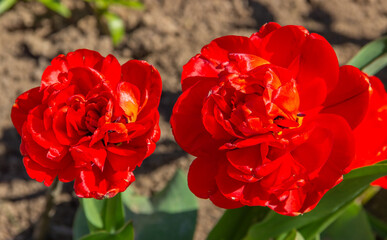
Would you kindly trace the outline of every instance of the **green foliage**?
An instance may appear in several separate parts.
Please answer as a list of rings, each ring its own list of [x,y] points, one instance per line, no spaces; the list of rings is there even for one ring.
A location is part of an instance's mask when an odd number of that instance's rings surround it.
[[[82,205],[77,209],[73,223],[73,228],[72,226],[73,232],[73,239],[76,240],[80,239],[84,236],[90,233],[89,226],[85,212],[82,206]]]
[[[254,223],[261,221],[269,213],[270,209],[266,207],[251,207],[245,206],[245,207],[234,209],[226,210],[224,214],[215,227],[213,228],[208,237],[207,240],[238,240],[243,238],[246,234],[250,226]]]
[[[119,193],[114,197],[110,199],[106,200],[106,202],[103,207],[102,212],[102,217],[104,225],[104,229],[108,232],[113,232],[117,230],[122,227],[125,223],[125,214],[124,209],[121,198],[121,194]]]
[[[6,11],[11,8],[16,4],[17,0],[0,0],[0,14],[4,13]]]
[[[192,239],[196,223],[198,205],[196,197],[188,190],[186,176],[181,171],[177,171],[173,178],[162,191],[149,198],[137,195],[129,189],[113,198],[104,200],[86,199],[81,199],[81,207],[78,208],[74,222],[73,233],[74,240],[103,240],[107,239],[120,240],[133,239],[134,235],[132,226],[132,222],[136,232],[136,239],[142,240],[151,239]],[[123,226],[125,220],[128,222]],[[87,232],[87,225],[90,230]],[[130,238],[126,237],[130,235]]]
[[[84,0],[86,1],[95,4],[96,8],[103,11],[103,10],[107,10],[110,6],[115,5],[123,6],[136,9],[143,9],[144,5],[140,2],[136,0]]]
[[[357,67],[365,72],[370,75],[374,75],[387,65],[387,37],[383,37],[373,41],[364,46],[347,64]]]
[[[181,240],[193,238],[196,223],[198,203],[195,196],[190,191],[187,186],[186,176],[181,171],[177,171],[175,175],[164,189],[151,198],[140,197],[129,190],[122,194],[124,203],[127,208],[127,214],[129,219],[133,219],[133,224],[136,231],[135,235],[137,240],[170,239],[177,239]]]
[[[103,13],[103,16],[105,19],[106,20],[108,29],[114,45],[118,45],[122,40],[123,37],[125,33],[125,28],[123,20],[118,16],[115,14],[106,11],[106,12]]]
[[[103,220],[101,215],[104,203],[105,202],[89,198],[81,198],[81,205],[84,211],[87,221],[88,219],[89,226],[92,231],[99,230],[103,229]]]
[[[94,8],[97,17],[102,21],[111,37],[114,46],[117,46],[122,40],[125,33],[125,25],[123,20],[117,15],[110,11],[110,7],[116,5],[140,10],[144,8],[144,5],[140,2],[136,0],[84,0],[87,2]],[[71,17],[71,12],[66,6],[62,4],[60,0],[35,0],[45,5],[47,8],[64,17],[67,18]],[[19,0],[0,0],[0,14],[1,14],[13,7]]]
[[[137,9],[143,9],[144,5],[140,2],[135,0],[85,0],[93,6],[98,17],[102,19],[106,25],[113,42],[115,46],[119,44],[122,40],[125,33],[125,26],[123,20],[118,16],[110,11],[109,8],[114,5]]]
[[[302,229],[304,226],[304,231],[308,233],[313,232],[317,233],[322,231],[319,224],[316,223],[327,221],[331,221],[330,216],[335,214],[338,211],[346,212],[341,209],[348,207],[354,199],[360,195],[369,185],[374,180],[387,174],[387,162],[385,161],[378,164],[357,169],[344,176],[343,182],[338,185],[326,194],[314,210],[301,216],[295,217],[291,217],[280,215],[275,213],[271,214],[264,220],[251,226],[246,237],[243,239],[248,240],[252,239],[257,240],[269,239],[270,238],[277,237],[294,229]],[[315,230],[309,228],[307,232],[305,229],[308,224],[312,224],[318,229]],[[316,236],[307,236],[312,239]]]
[[[58,0],[36,0],[41,3],[51,10],[62,16],[66,18],[69,18],[71,15],[71,11],[64,5]],[[1,14],[13,7],[18,1],[19,0],[0,0],[0,14]]]
[[[46,7],[60,15],[66,18],[69,18],[71,15],[71,11],[64,5],[58,0],[37,0],[40,2],[46,6]]]
[[[367,213],[367,217],[373,231],[374,232],[383,239],[387,239],[387,224],[384,222],[380,220],[371,214],[369,213]]]
[[[121,199],[121,194],[117,194],[114,198],[100,200],[84,198],[80,198],[81,204],[76,213],[73,226],[73,238],[76,239],[89,240],[112,239],[116,240],[133,239],[133,226],[130,221],[125,222],[125,214]],[[132,236],[131,239],[127,236]]]
[[[355,203],[351,203],[345,210],[343,214],[341,214],[337,220],[325,230],[323,234],[322,233],[323,238],[327,238],[333,240],[352,239],[357,240],[355,239],[368,240],[373,240],[374,238],[373,234],[364,209],[359,205]]]
[[[101,231],[92,233],[81,238],[81,240],[133,240],[134,238],[134,233],[133,226],[131,222],[127,222],[122,228],[118,229],[118,231],[111,233],[107,231]]]
[[[304,237],[296,230],[294,229],[286,235],[283,240],[304,240]]]

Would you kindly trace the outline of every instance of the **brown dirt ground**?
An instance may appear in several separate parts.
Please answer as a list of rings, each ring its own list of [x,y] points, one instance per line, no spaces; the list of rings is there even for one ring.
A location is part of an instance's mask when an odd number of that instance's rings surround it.
[[[207,43],[216,37],[233,34],[249,36],[263,24],[269,21],[276,21],[283,25],[294,24],[304,25],[312,32],[320,33],[331,43],[336,51],[341,64],[348,60],[366,43],[387,33],[387,1],[383,0],[245,0],[145,0],[145,10],[141,11],[114,7],[113,11],[122,16],[126,24],[126,33],[124,41],[117,47],[113,48],[110,38],[102,32],[91,8],[82,1],[68,0],[63,2],[73,11],[73,16],[68,20],[49,11],[38,2],[21,2],[0,17],[0,240],[17,239],[21,240],[30,239],[32,229],[43,209],[45,187],[41,184],[29,179],[23,167],[19,150],[20,138],[13,127],[9,116],[11,107],[17,96],[28,89],[39,85],[41,74],[52,58],[61,53],[65,53],[80,48],[94,49],[105,55],[112,53],[123,63],[130,59],[143,59],[151,63],[159,70],[163,80],[163,92],[160,107],[162,136],[154,155],[145,160],[143,165],[136,173],[137,180],[133,186],[141,193],[149,195],[161,189],[177,168],[187,170],[193,158],[182,151],[174,141],[168,121],[175,101],[181,92],[179,82],[182,66]],[[58,199],[56,211],[50,226],[49,239],[71,239],[71,225],[75,210],[78,204],[72,193],[72,184],[66,184],[63,192]],[[223,211],[213,206],[207,201],[200,201],[199,218],[195,240],[204,239]],[[380,75],[387,80],[386,71]]]

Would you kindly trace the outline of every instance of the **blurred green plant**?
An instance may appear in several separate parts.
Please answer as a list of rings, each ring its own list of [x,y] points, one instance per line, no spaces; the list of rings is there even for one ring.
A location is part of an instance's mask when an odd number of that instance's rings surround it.
[[[136,0],[84,0],[90,4],[102,24],[107,30],[111,37],[114,45],[117,46],[121,42],[123,37],[125,33],[125,26],[123,21],[120,16],[110,11],[110,8],[115,5],[117,6],[121,6],[140,10],[144,8],[144,4]]]
[[[71,15],[71,11],[64,5],[58,0],[36,0],[46,6],[49,9],[66,18],[69,18]],[[21,0],[0,0],[0,14],[4,13],[5,12],[11,8],[18,2]]]
[[[124,192],[120,193],[113,198],[101,200],[80,198],[81,205],[77,210],[73,226],[73,240],[131,240],[135,238],[140,240],[171,239],[188,240],[193,239],[196,223],[198,211],[198,205],[196,197],[188,190],[187,176],[179,169],[163,190],[150,197],[138,195],[129,188]]]
[[[90,5],[99,21],[103,27],[102,30],[103,31],[110,35],[114,46],[117,46],[122,40],[125,33],[125,26],[124,22],[121,17],[111,11],[111,6],[125,7],[140,10],[144,8],[144,4],[136,0],[84,0]],[[47,8],[64,17],[67,18],[71,17],[71,12],[66,6],[62,4],[60,0],[35,0],[46,6]],[[13,7],[17,2],[22,0],[0,0],[0,15]]]

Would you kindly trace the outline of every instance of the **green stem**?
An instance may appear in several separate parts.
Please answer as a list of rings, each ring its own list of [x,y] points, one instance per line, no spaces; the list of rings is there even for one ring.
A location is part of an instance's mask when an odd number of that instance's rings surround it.
[[[125,216],[123,204],[121,197],[121,193],[118,193],[115,197],[104,200],[106,201],[104,208],[103,214],[104,224],[104,229],[108,232],[112,233],[119,229],[124,225],[125,221]]]
[[[45,198],[46,202],[44,210],[40,218],[39,219],[37,224],[34,229],[32,239],[37,240],[42,240],[46,238],[49,229],[50,221],[50,220],[54,213],[54,209],[57,196],[58,197],[62,190],[62,182],[59,182],[57,177],[48,190],[47,190]]]
[[[370,200],[379,192],[380,188],[381,187],[373,186],[369,186],[359,198],[362,205],[364,205]]]

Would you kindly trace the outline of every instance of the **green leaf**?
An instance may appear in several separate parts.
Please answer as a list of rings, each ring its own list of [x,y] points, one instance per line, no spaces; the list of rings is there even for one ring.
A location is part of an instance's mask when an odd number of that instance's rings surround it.
[[[383,55],[376,59],[370,64],[363,68],[362,70],[369,75],[374,75],[384,68],[386,65],[387,67],[387,54],[383,54]]]
[[[261,222],[253,225],[249,230],[247,236],[243,239],[248,240],[252,239],[256,240],[267,239],[278,236],[283,233],[289,232],[293,229],[298,229],[310,223],[326,217],[330,215],[351,203],[351,202],[365,190],[372,181],[387,174],[387,162],[384,161],[379,164],[356,169],[344,176],[343,182],[327,192],[315,209],[310,212],[298,217],[291,217],[278,214],[272,214],[267,218]]]
[[[126,205],[133,213],[144,214],[151,214],[155,211],[154,210],[152,203],[150,199],[146,197],[138,195],[131,189],[133,188],[129,188],[121,195],[124,205]]]
[[[304,240],[304,237],[296,230],[294,229],[290,232],[289,232],[284,239],[285,240]]]
[[[80,240],[112,240],[112,238],[111,234],[105,231],[100,231],[102,232],[98,232],[92,233],[81,238]]]
[[[373,229],[374,232],[383,239],[387,239],[387,224],[383,221],[381,220],[369,213],[367,213],[367,216],[372,229]]]
[[[100,230],[90,233],[85,214],[81,205],[77,210],[75,218],[73,225],[73,239],[76,240],[102,240],[106,239],[113,240],[134,240],[134,232],[131,220],[124,224],[121,228],[116,231],[110,232],[104,230]]]
[[[123,227],[116,232],[114,236],[114,240],[133,240],[134,238],[134,232],[133,225],[131,221],[128,221]]]
[[[132,219],[135,230],[136,239],[146,240],[162,239],[177,239],[181,240],[193,238],[197,215],[197,209],[198,207],[196,198],[190,191],[187,186],[186,176],[179,170],[163,190],[152,198],[147,200],[146,198],[137,196],[129,190],[123,193],[123,198],[125,205],[127,208],[127,219]]]
[[[106,11],[106,12],[103,13],[103,15],[106,20],[107,26],[114,45],[116,46],[117,45],[121,42],[123,37],[125,33],[125,28],[123,20],[118,16],[112,13]]]
[[[62,16],[66,18],[69,18],[71,15],[71,11],[64,5],[59,1],[57,0],[37,0],[46,6],[48,8]]]
[[[352,203],[346,209],[344,213],[330,226],[323,232],[322,237],[332,240],[353,239],[370,240],[374,240],[373,234],[370,226],[368,220],[367,216],[363,208],[359,204]]]
[[[104,207],[102,212],[102,216],[104,224],[104,229],[108,232],[113,232],[118,229],[122,227],[125,223],[125,219],[124,210],[120,192],[115,197],[107,199],[105,199],[106,203],[105,202]]]
[[[144,8],[144,4],[138,1],[130,0],[112,0],[111,2],[115,4],[121,5],[124,6],[135,9],[139,9],[140,10]]]
[[[133,240],[134,238],[134,232],[132,223],[129,220],[124,226],[116,232],[110,233],[106,231],[101,231],[93,233],[92,233],[81,238],[80,240]]]
[[[366,72],[367,74],[374,75],[385,66],[387,65],[387,37],[382,37],[367,44],[347,63],[359,68]]]
[[[262,220],[267,214],[270,210],[266,207],[251,207],[245,206],[245,207],[234,209],[226,210],[222,217],[217,224],[212,230],[208,236],[206,240],[238,240],[243,238],[246,234],[250,226],[254,223]]]
[[[92,232],[98,229],[103,229],[104,225],[103,220],[101,216],[102,211],[104,202],[102,201],[104,200],[98,200],[91,198],[80,198],[81,203],[84,210],[85,215],[90,227]]]
[[[73,223],[73,239],[76,240],[77,240],[86,235],[90,233],[86,216],[82,206],[80,205],[77,210],[75,216]]]
[[[11,8],[16,4],[17,0],[0,0],[0,15],[6,11]]]
[[[344,213],[348,206],[346,206],[331,214],[329,215],[316,221],[301,228],[300,227],[300,232],[305,239],[307,240],[311,240],[320,235],[321,232],[323,231],[331,224],[343,213]]]
[[[196,211],[198,207],[197,200],[190,191],[187,186],[188,185],[185,174],[179,169],[174,176],[163,190],[157,194],[152,198],[152,201],[154,208],[161,212],[172,213],[170,214],[190,211]]]

